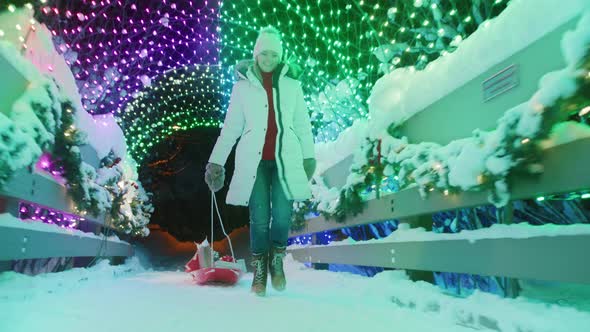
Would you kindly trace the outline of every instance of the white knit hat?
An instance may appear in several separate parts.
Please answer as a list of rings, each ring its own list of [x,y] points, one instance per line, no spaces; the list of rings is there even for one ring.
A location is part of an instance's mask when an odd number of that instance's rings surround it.
[[[258,37],[255,44],[253,54],[255,59],[257,55],[266,50],[274,51],[278,53],[280,59],[282,58],[283,50],[280,33],[279,31],[272,27],[267,27],[260,30]]]

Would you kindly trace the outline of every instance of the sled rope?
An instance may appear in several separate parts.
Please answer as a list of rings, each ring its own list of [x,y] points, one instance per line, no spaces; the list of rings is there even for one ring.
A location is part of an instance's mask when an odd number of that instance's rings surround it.
[[[217,200],[216,202],[216,197],[215,193],[211,190],[211,248],[213,252],[214,226],[214,207],[216,211],[219,219],[220,225],[223,233],[227,239],[229,244],[231,255],[235,263],[236,259],[235,257],[231,240],[225,230],[219,210]],[[215,266],[213,264],[213,255],[211,255],[211,266]]]

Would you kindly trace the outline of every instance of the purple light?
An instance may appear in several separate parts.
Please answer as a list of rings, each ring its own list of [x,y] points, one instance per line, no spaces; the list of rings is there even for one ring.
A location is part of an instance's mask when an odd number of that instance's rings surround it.
[[[48,174],[52,176],[54,180],[61,184],[65,184],[65,180],[63,177],[63,168],[54,161],[52,157],[49,153],[46,152],[41,155],[35,166],[36,170],[40,172]]]
[[[48,27],[53,31],[54,35],[61,37],[67,48],[77,50],[78,59],[71,61],[66,60],[76,73],[77,85],[82,86],[96,77],[111,77],[107,73],[121,61],[122,66],[118,66],[120,76],[130,78],[125,80],[115,78],[81,89],[82,101],[90,113],[121,112],[137,91],[145,88],[140,82],[140,77],[144,76],[155,77],[154,73],[162,73],[175,68],[189,64],[206,64],[217,63],[219,50],[216,36],[207,25],[214,24],[219,18],[219,1],[208,1],[203,3],[167,1],[163,2],[111,1],[97,1],[82,0],[73,5],[67,5],[60,10],[50,7],[43,7]],[[150,57],[117,59],[122,53],[135,54],[138,48],[146,48]],[[130,7],[125,18],[120,17],[121,7]],[[159,69],[153,70],[153,63],[158,63]],[[97,94],[101,87],[106,93]],[[83,16],[83,21],[74,18]],[[109,32],[104,27],[110,27]],[[122,95],[121,90],[127,90]],[[128,34],[133,31],[133,35]]]
[[[52,224],[71,229],[77,228],[81,221],[86,220],[78,216],[66,213],[46,207],[38,205],[33,203],[20,201],[19,206],[19,218],[22,220],[29,220],[40,221],[47,224]]]

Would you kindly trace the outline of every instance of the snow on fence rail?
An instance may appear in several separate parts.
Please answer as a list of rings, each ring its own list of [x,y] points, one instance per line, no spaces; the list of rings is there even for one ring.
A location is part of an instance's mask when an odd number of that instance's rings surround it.
[[[88,215],[80,216],[74,210],[74,204],[68,195],[65,187],[50,178],[37,173],[26,170],[20,170],[0,191],[0,261],[12,261],[16,260],[61,257],[125,257],[134,254],[130,244],[119,240],[116,236],[108,237],[104,234],[115,233],[108,225],[107,215],[92,216]],[[37,213],[31,212],[27,218],[25,209],[37,209],[47,213]],[[52,221],[48,219],[56,215]]]
[[[295,259],[306,262],[362,265],[425,271],[456,272],[484,275],[582,283],[590,284],[590,267],[587,263],[587,254],[590,250],[590,225],[553,226],[511,225],[512,213],[510,202],[505,206],[501,230],[495,227],[473,231],[468,235],[463,232],[455,234],[437,234],[432,232],[432,213],[490,204],[486,192],[470,191],[445,195],[435,191],[422,199],[416,186],[398,192],[367,201],[363,212],[340,223],[320,216],[308,220],[304,230],[290,232],[292,236],[398,219],[403,226],[385,239],[358,242],[347,240],[328,245],[292,246],[288,249]],[[401,133],[413,141],[429,141],[445,144],[477,128],[488,130],[505,111],[529,100],[545,74],[564,68],[566,64],[559,48],[564,34],[575,27],[580,17],[566,19],[566,21],[527,46],[428,106],[407,120],[401,128]],[[509,179],[511,185],[510,200],[533,199],[539,196],[585,190],[590,188],[590,176],[585,165],[590,165],[590,138],[582,136],[562,144],[554,144],[542,151],[544,172],[539,177],[521,177]],[[353,159],[350,155],[324,172],[322,177],[330,187],[340,188],[345,184]],[[486,97],[486,83],[503,71],[511,67],[511,89],[506,89],[492,99]],[[501,48],[501,39],[490,37]],[[444,76],[432,79],[440,79],[444,83]],[[403,223],[409,224],[410,230]]]
[[[64,186],[49,175],[37,170],[32,170],[33,166],[25,168],[13,165],[2,166],[17,169],[11,178],[0,186],[0,271],[11,268],[11,263],[19,260],[70,257],[126,257],[134,254],[130,244],[120,240],[115,236],[107,236],[102,234],[114,233],[108,225],[108,216],[104,213],[98,216],[82,215],[76,212],[75,205]],[[26,74],[22,72],[4,56],[0,56],[0,70],[3,76],[0,92],[0,115],[11,109],[13,104],[25,91],[29,83]],[[48,216],[21,221],[24,206],[30,209],[40,209],[52,215],[59,224],[46,220]],[[81,151],[82,158],[95,167],[99,167],[95,149],[88,145],[83,145]]]
[[[364,211],[357,216],[348,218],[343,224],[320,217],[309,220],[305,229],[289,234],[293,236],[396,219],[416,227],[422,227],[428,231],[411,239],[394,241],[386,239],[364,243],[335,243],[327,246],[289,247],[294,259],[315,263],[333,263],[445,272],[457,272],[508,277],[586,283],[590,283],[590,267],[587,263],[587,254],[590,250],[590,224],[576,230],[576,234],[567,231],[569,226],[556,226],[561,232],[551,229],[546,234],[538,233],[531,237],[509,238],[510,230],[505,230],[502,237],[494,236],[493,232],[475,240],[463,239],[461,234],[432,234],[432,213],[489,204],[485,192],[465,192],[447,196],[433,191],[425,200],[419,194],[417,188],[410,188],[368,202]],[[580,165],[590,165],[590,137],[551,148],[546,151],[544,160],[545,172],[538,178],[518,178],[513,183],[512,199],[530,199],[541,195],[575,191],[590,188],[590,173]],[[404,230],[400,229],[392,233],[403,237]],[[539,227],[527,225],[530,232]],[[503,222],[510,223],[509,213]]]
[[[14,260],[65,257],[93,257],[97,256],[108,257],[127,257],[133,254],[132,247],[126,242],[122,241],[115,236],[104,236],[81,231],[33,221],[23,221],[8,214],[0,214],[0,243],[2,243],[0,253],[0,261],[10,261]]]

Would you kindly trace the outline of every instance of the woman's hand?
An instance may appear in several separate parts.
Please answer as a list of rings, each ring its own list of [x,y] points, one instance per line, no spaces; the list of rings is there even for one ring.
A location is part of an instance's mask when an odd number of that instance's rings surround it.
[[[303,160],[303,166],[308,179],[308,182],[312,178],[316,168],[316,160],[313,158],[308,158]]]
[[[224,183],[225,175],[225,170],[223,166],[213,163],[208,163],[206,167],[205,177],[205,181],[211,190],[215,192],[219,191],[223,187]]]

